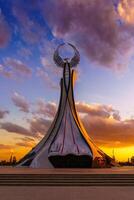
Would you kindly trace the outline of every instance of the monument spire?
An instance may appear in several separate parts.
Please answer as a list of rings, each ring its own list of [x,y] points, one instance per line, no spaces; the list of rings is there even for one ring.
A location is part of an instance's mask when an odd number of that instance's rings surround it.
[[[102,158],[106,165],[110,163],[110,157],[108,156],[96,146],[90,138],[89,135],[84,128],[79,118],[76,110],[75,105],[73,90],[74,69],[71,69],[76,67],[80,60],[80,56],[78,50],[71,44],[67,44],[72,47],[74,51],[74,55],[72,59],[66,58],[62,59],[59,54],[59,50],[64,44],[59,45],[54,54],[54,60],[57,66],[63,68],[63,76],[60,83],[61,89],[61,93],[59,105],[57,113],[50,128],[47,133],[44,137],[27,155],[22,158],[18,164],[18,166],[27,166],[31,167],[40,168],[67,167],[73,167],[78,168],[82,167],[86,168],[91,167],[102,164],[99,162]]]

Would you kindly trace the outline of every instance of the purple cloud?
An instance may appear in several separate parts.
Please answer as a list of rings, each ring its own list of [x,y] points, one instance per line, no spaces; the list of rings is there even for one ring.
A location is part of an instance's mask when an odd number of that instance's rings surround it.
[[[12,100],[15,106],[17,106],[20,110],[21,111],[28,113],[29,111],[30,104],[28,102],[25,98],[25,97],[21,95],[16,92],[14,92],[14,94],[12,96]]]
[[[34,20],[29,16],[30,12],[34,10],[32,9],[36,9],[35,8],[33,5],[33,1],[30,3],[32,3],[32,7],[31,7],[29,2],[28,1],[27,7],[20,1],[13,3],[12,8],[12,12],[17,21],[19,22],[20,26],[20,32],[23,40],[28,43],[31,44],[37,44],[42,39],[46,36],[47,32],[44,26],[40,25],[36,19]],[[36,4],[38,4],[37,2]],[[37,6],[36,8],[37,9]]]
[[[5,20],[1,10],[0,11],[0,48],[2,48],[6,46],[7,46],[8,42],[9,43],[11,36],[11,32],[8,24]]]
[[[43,136],[45,135],[52,122],[52,120],[47,119],[39,117],[35,117],[30,120],[29,121],[30,126],[30,130],[32,133],[34,135],[38,137]]]
[[[59,38],[75,43],[78,48],[95,64],[118,71],[123,70],[131,56],[133,52],[134,38],[134,25],[130,24],[123,23],[119,23],[120,16],[114,8],[113,1],[101,0],[88,1],[78,0],[73,1],[63,0],[59,1],[57,0],[53,1],[51,0],[49,1],[44,1],[44,5],[41,7],[42,13],[50,26],[54,35]]]
[[[5,67],[9,67],[10,69],[16,73],[21,75],[30,76],[32,73],[32,71],[30,67],[29,67],[21,61],[16,59],[10,58],[6,58],[4,61],[4,63]]]
[[[21,61],[20,60],[7,57],[7,58],[4,59],[2,64],[0,64],[0,75],[4,76],[4,77],[16,80],[19,80],[30,77],[32,74],[32,69]]]
[[[0,119],[3,119],[8,113],[9,115],[9,111],[8,110],[0,109]]]
[[[59,89],[60,88],[56,85],[55,81],[53,81],[50,75],[50,73],[49,73],[42,68],[38,68],[36,73],[37,77],[38,77],[44,81],[47,85],[49,88],[55,89]]]
[[[28,59],[31,55],[32,57],[32,51],[31,50],[27,48],[22,47],[17,51],[20,56],[26,59]]]
[[[7,122],[2,122],[4,123],[0,123],[0,128],[12,133],[21,134],[21,135],[32,136],[32,133],[27,129],[23,127],[13,123]]]
[[[57,108],[56,104],[53,102],[46,102],[42,99],[40,99],[36,102],[36,106],[34,107],[36,107],[34,113],[36,114],[40,114],[46,117],[53,118],[55,116]]]

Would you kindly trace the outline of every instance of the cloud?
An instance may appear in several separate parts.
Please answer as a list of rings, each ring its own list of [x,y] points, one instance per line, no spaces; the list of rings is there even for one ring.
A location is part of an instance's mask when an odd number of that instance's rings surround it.
[[[51,74],[53,74],[59,77],[61,77],[61,75],[62,69],[57,67],[54,63],[54,61],[52,59],[53,56],[51,55],[51,57],[51,59],[49,55],[49,57],[45,56],[43,56],[45,57],[41,56],[41,63],[43,67],[43,69]],[[52,51],[51,52],[52,55],[52,52],[54,52],[54,50]]]
[[[77,111],[78,111],[83,124],[86,130],[89,135],[97,145],[101,146],[112,147],[114,147],[133,146],[134,142],[134,121],[133,119],[125,120],[121,120],[120,114],[118,110],[114,109],[112,106],[108,105],[94,104],[90,104],[78,102],[76,105]]]
[[[33,138],[39,139],[41,139],[46,133],[52,122],[52,119],[47,119],[39,117],[34,117],[32,118],[27,120],[28,124],[29,124],[29,128],[25,128],[21,126],[14,123],[8,122],[6,122],[0,123],[0,129],[6,130],[7,132],[11,133],[15,133],[21,135],[26,136],[25,139],[20,139],[22,140],[18,143],[22,143],[27,142],[29,144],[34,143]],[[31,136],[32,138],[30,138]]]
[[[27,48],[22,47],[18,50],[18,54],[24,58],[27,59],[31,56],[32,56],[32,51],[31,50]]]
[[[134,25],[134,1],[132,0],[120,0],[119,4],[118,5],[118,12],[121,17],[125,22],[129,24]]]
[[[78,102],[76,104],[76,108],[79,115],[86,130],[89,135],[97,145],[105,147],[118,147],[129,146],[133,145],[134,141],[134,120],[121,120],[120,114],[118,110],[114,109],[111,105],[91,104]],[[51,124],[55,115],[57,107],[56,104],[50,104],[50,102],[46,102],[41,99],[39,99],[36,103],[36,108],[34,112],[35,117],[32,118],[34,119],[29,120],[30,128],[31,132],[36,135],[39,135],[41,138],[45,135]],[[126,142],[126,138],[127,136],[127,140]],[[48,106],[51,105],[50,107]]]
[[[0,12],[0,48],[6,47],[10,40],[11,36],[11,32],[9,26],[4,17],[4,14],[3,16],[1,9]]]
[[[29,76],[32,74],[32,71],[30,67],[29,67],[21,61],[17,59],[10,58],[6,58],[4,61],[4,65],[7,67],[8,67],[18,74],[22,75]]]
[[[133,0],[96,0],[92,1],[86,0],[57,0],[53,1],[53,0],[48,1],[44,0],[40,1],[34,1],[30,0],[27,2],[27,6],[25,6],[25,1],[12,2],[12,13],[17,21],[17,27],[21,34],[23,41],[30,44],[38,44],[39,49],[41,52],[43,42],[45,47],[45,52],[49,53],[49,46],[46,42],[50,33],[50,29],[48,32],[48,25],[57,41],[69,41],[74,44],[79,48],[81,53],[84,53],[94,65],[102,66],[103,67],[114,70],[121,71],[125,69],[130,59],[133,54],[134,36],[134,30],[133,15],[134,5]],[[50,76],[47,71],[43,72],[39,70],[39,74],[46,80],[50,83],[48,76]],[[32,15],[35,11],[37,12],[41,20],[40,20]],[[22,50],[22,54],[28,54],[30,55],[28,51]],[[54,42],[56,45],[58,44]]]
[[[34,142],[35,141],[34,138],[29,137],[25,137],[20,139],[20,138],[17,139],[27,142]]]
[[[0,65],[0,75],[1,75],[7,78],[13,78],[14,75],[12,71],[10,71],[6,70],[4,66],[1,64]]]
[[[35,144],[36,143],[23,142],[17,142],[16,145],[18,146],[25,147],[28,148],[26,147],[31,147],[32,148]]]
[[[17,146],[28,147],[32,147],[36,145],[34,144],[36,144],[34,139],[29,137],[25,137],[23,138],[19,138],[20,141],[16,143]],[[17,139],[18,139],[18,138],[17,137]]]
[[[53,118],[55,116],[57,108],[56,104],[53,102],[46,102],[42,99],[38,99],[38,100],[35,105],[36,108],[35,109],[34,113],[36,114],[40,114],[44,116],[45,117]]]
[[[88,104],[80,102],[77,102],[76,105],[77,111],[80,113],[89,114],[89,115],[94,117],[95,116],[101,117],[104,118],[109,118],[111,116],[117,120],[117,119],[120,120],[120,118],[119,111],[114,109],[113,108],[111,105],[95,104]]]
[[[14,94],[12,96],[12,100],[15,106],[17,106],[20,110],[21,111],[28,113],[29,111],[30,105],[27,100],[26,100],[24,96],[21,95],[16,92],[14,92]]]
[[[101,146],[114,147],[120,147],[129,146],[133,146],[134,142],[134,120],[130,120],[118,121],[114,119],[97,117],[89,117],[89,115],[86,115],[82,120],[83,124],[91,138],[95,141],[94,142]]]
[[[92,104],[77,102],[76,104],[76,108],[79,115],[86,130],[89,135],[97,145],[105,147],[115,147],[132,146],[134,143],[134,120],[123,120],[121,119],[119,111],[115,109],[110,105]],[[35,114],[36,113],[38,113],[39,117],[34,117],[33,119],[29,121],[30,127],[31,132],[36,135],[44,136],[49,128],[55,115],[57,107],[55,103],[53,105],[49,107],[50,102],[44,102],[41,98],[36,104]],[[42,117],[39,116],[42,115]]]
[[[39,117],[40,118],[34,117],[33,119],[29,120],[30,128],[30,132],[31,130],[32,134],[38,136],[36,137],[44,136],[46,133],[52,122],[52,121],[51,119],[47,119]]]
[[[24,41],[30,44],[36,44],[40,42],[44,37],[46,37],[47,32],[45,26],[44,24],[44,26],[38,22],[37,18],[31,18],[31,15],[30,15],[33,10],[37,9],[37,6],[36,9],[33,5],[33,0],[32,2],[28,2],[26,8],[24,1],[16,1],[18,2],[13,3],[12,8],[12,12],[14,16],[19,23],[20,25],[19,27],[20,31],[23,41]],[[31,6],[32,3],[32,8]]]
[[[4,123],[0,123],[0,128],[12,133],[21,134],[19,135],[33,136],[31,132],[27,129],[19,125],[9,122],[2,122]]]
[[[14,147],[15,146],[11,145],[0,144],[0,149],[2,150],[13,149]]]
[[[98,146],[109,147],[118,147],[133,146],[134,142],[134,119],[123,120],[121,119],[119,111],[115,109],[110,105],[92,104],[77,102],[76,105],[76,109],[87,132],[92,139]],[[51,102],[46,102],[40,98],[35,104],[33,104],[34,108],[31,119],[27,119],[28,127],[27,129],[14,123],[6,122],[0,124],[0,128],[5,130],[11,133],[15,133],[25,136],[25,139],[20,139],[15,143],[19,146],[27,146],[31,147],[35,145],[34,138],[40,140],[47,132],[52,123],[54,117],[56,112],[57,108],[56,104]]]
[[[54,82],[50,76],[51,75],[42,68],[38,68],[36,72],[37,77],[41,78],[47,85],[49,88],[54,89],[59,89],[59,88],[55,82]]]
[[[40,64],[41,62],[42,67],[38,68],[37,71],[36,75],[42,79],[48,86],[49,87],[53,89],[59,89],[59,80],[61,76],[62,72],[62,69],[58,68],[54,63],[53,58],[54,48],[55,50],[57,45],[55,40],[47,41],[49,40],[44,39],[39,48],[41,53],[40,60]]]
[[[106,68],[120,71],[124,69],[133,53],[134,37],[134,31],[132,25],[124,23],[113,3],[113,1],[101,0],[88,1],[78,0],[73,1],[63,0],[60,1],[56,0],[51,0],[49,1],[44,1],[44,6],[41,2],[41,9],[45,19],[47,19],[48,23],[52,29],[52,31],[55,36],[56,37],[64,39],[76,44],[76,45],[93,63]]]
[[[7,58],[4,59],[2,64],[0,64],[0,74],[7,78],[21,80],[19,79],[26,78],[27,78],[31,76],[32,74],[32,69],[21,61],[17,59],[7,57]]]
[[[8,113],[9,115],[9,111],[8,110],[0,109],[0,119],[3,119]]]

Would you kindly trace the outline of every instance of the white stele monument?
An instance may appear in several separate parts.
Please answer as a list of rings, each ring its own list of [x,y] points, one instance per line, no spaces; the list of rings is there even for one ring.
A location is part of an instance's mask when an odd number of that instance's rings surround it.
[[[61,78],[60,87],[61,85],[61,92],[60,101],[57,113],[50,128],[47,133],[41,141],[26,155],[18,162],[17,167],[25,166],[35,168],[81,168],[102,167],[106,167],[112,165],[112,159],[108,156],[96,146],[90,138],[89,135],[84,128],[78,116],[75,106],[73,91],[74,76],[75,70],[71,69],[76,67],[80,60],[80,56],[78,50],[71,44],[67,44],[74,49],[74,55],[72,59],[64,58],[63,60],[59,54],[59,49],[65,45],[59,45],[54,54],[54,60],[58,67],[63,67],[63,78]]]

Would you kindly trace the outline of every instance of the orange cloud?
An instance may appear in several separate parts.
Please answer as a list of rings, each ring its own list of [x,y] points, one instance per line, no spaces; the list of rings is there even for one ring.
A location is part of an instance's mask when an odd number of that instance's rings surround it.
[[[100,117],[99,116],[103,118],[109,118],[111,115],[114,119],[118,119],[119,120],[120,118],[119,111],[114,109],[113,108],[111,105],[95,104],[90,104],[79,102],[77,102],[76,105],[77,110],[79,113],[88,114],[91,116],[96,116]]]
[[[10,150],[15,147],[12,145],[0,144],[0,149],[3,150],[7,149],[6,150],[8,149]]]
[[[111,147],[118,147],[133,146],[134,144],[134,120],[118,120],[111,117],[106,118],[98,116],[91,116],[87,114],[86,116],[82,117],[82,121],[84,125],[84,126],[92,139],[100,146]]]
[[[118,12],[120,16],[126,23],[134,25],[134,1],[132,0],[121,0],[119,4],[118,5]]]
[[[27,147],[31,148],[35,146],[36,143],[34,139],[29,137],[25,137],[21,138],[16,138],[20,141],[16,143],[17,146],[22,147]]]
[[[107,152],[111,151],[111,148],[119,148],[117,149],[128,148],[134,146],[134,119],[124,120],[121,119],[119,111],[115,109],[110,105],[92,104],[77,102],[76,106],[78,113],[80,116],[84,126],[92,140],[99,146]],[[56,112],[57,108],[56,104],[49,102],[39,101],[34,104],[35,107],[32,118],[27,120],[27,123],[29,123],[29,128],[27,129],[16,124],[5,122],[1,123],[1,128],[11,133],[15,133],[19,134],[21,138],[14,141],[14,149],[17,149],[17,153],[18,157],[20,157],[29,150],[45,135],[51,124]],[[1,146],[1,149],[10,150],[9,146]],[[22,150],[19,154],[18,149]]]

